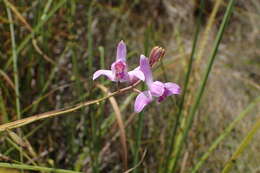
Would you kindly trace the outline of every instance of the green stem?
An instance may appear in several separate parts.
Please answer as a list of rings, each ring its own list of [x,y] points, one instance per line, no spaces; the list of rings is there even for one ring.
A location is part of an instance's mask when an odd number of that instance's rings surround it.
[[[58,2],[57,5],[54,6],[52,10],[50,10],[50,12],[43,18],[40,21],[33,29],[31,33],[26,36],[25,38],[17,48],[16,53],[17,51],[17,55],[18,54],[27,46],[29,45],[27,44],[33,37],[44,25],[49,19],[49,18],[53,16],[57,10],[63,6],[67,0],[62,0]],[[4,68],[4,70],[8,69],[9,65],[12,63],[12,59],[9,59]]]
[[[27,170],[38,171],[50,172],[55,173],[82,173],[80,172],[75,171],[60,169],[50,168],[46,167],[34,166],[22,164],[5,163],[1,163],[0,161],[0,167],[8,168],[21,169]]]
[[[21,112],[20,99],[19,82],[18,68],[17,55],[16,43],[15,36],[13,21],[11,11],[8,6],[6,2],[7,1],[3,1],[5,2],[8,16],[8,20],[10,21],[10,30],[11,36],[12,50],[12,54],[13,66],[14,76],[15,92],[16,110],[17,118],[18,120],[21,119]],[[19,147],[20,159],[21,162],[23,162],[23,151],[22,147]],[[20,128],[18,131],[18,133],[21,139],[22,137],[22,132]]]
[[[144,113],[145,112],[140,112],[138,116],[139,116],[138,121],[138,126],[136,130],[136,140],[134,152],[134,156],[133,167],[134,167],[138,164],[139,160],[139,149],[141,145],[142,133],[143,129]],[[147,55],[148,54],[149,46],[150,39],[152,35],[151,31],[152,29],[152,25],[149,25],[146,30],[145,32],[144,49],[145,55]],[[133,173],[138,173],[138,168],[137,168],[133,170]],[[144,90],[144,85],[142,85],[142,90]]]
[[[138,127],[136,131],[136,138],[137,136],[136,140],[135,149],[134,158],[133,167],[137,165],[139,161],[139,149],[141,144],[142,132],[143,128],[144,114],[142,111],[139,115],[138,123]],[[137,173],[138,172],[138,168],[134,169],[133,173]]]
[[[20,98],[19,85],[18,69],[17,56],[16,46],[15,35],[13,23],[12,15],[10,10],[8,6],[7,9],[8,18],[10,22],[11,41],[12,45],[12,53],[13,67],[14,75],[15,91],[16,109],[17,115],[17,119],[21,119],[20,103],[19,98]]]
[[[13,147],[19,151],[20,151],[21,146],[18,145],[9,138],[6,138],[7,142],[11,144]],[[29,161],[34,165],[36,166],[37,165],[36,162],[33,161],[33,159],[31,159],[31,157],[25,152],[20,153],[26,158],[29,160],[27,161]]]
[[[94,1],[92,1],[89,6],[88,12],[87,15],[87,21],[88,21],[87,25],[88,33],[87,31],[88,47],[88,60],[87,58],[88,70],[89,74],[92,74],[93,60],[93,42],[92,25],[92,14]]]
[[[183,135],[181,139],[180,144],[177,149],[176,156],[176,157],[173,163],[173,166],[170,172],[175,172],[177,167],[177,163],[181,153],[182,147],[188,135],[188,133],[192,125],[195,114],[196,113],[200,103],[202,96],[204,92],[207,81],[213,65],[213,63],[215,59],[219,45],[221,40],[226,26],[231,14],[232,14],[233,7],[235,0],[230,0],[226,11],[222,22],[219,30],[216,37],[216,40],[214,41],[213,50],[211,53],[209,62],[207,66],[206,72],[204,75],[201,85],[200,85],[198,93],[196,97],[195,102],[192,107],[189,115],[188,118],[186,125],[184,129]]]
[[[170,147],[167,154],[166,158],[166,162],[164,168],[164,173],[168,173],[168,168],[169,163],[174,147],[177,131],[179,125],[179,121],[182,113],[184,103],[190,77],[192,67],[193,63],[193,59],[194,59],[197,42],[199,35],[201,21],[201,11],[199,17],[200,18],[198,18],[196,30],[193,42],[191,55],[189,61],[187,73],[186,72],[185,78],[184,87],[181,100],[179,107],[179,109],[174,125],[173,130],[170,137]],[[200,7],[203,9],[204,7],[205,6]],[[202,4],[204,4],[203,2]]]
[[[224,168],[221,173],[228,173],[240,155],[246,148],[249,145],[257,131],[260,129],[260,119],[259,117],[256,123],[255,123],[253,127],[249,132],[245,138],[244,138],[239,146],[233,154],[232,156],[226,164]]]

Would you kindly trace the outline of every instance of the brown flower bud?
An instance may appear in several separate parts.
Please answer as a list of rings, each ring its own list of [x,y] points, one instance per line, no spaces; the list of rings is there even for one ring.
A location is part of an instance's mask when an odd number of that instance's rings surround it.
[[[165,49],[164,49],[161,47],[156,46],[156,47],[153,48],[150,53],[149,58],[149,63],[151,67],[161,59],[165,54]]]

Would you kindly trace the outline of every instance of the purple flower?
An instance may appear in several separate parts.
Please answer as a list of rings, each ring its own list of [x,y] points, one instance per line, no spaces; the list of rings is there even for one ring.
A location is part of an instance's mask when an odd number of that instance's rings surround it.
[[[154,97],[158,99],[157,100],[158,102],[162,102],[166,97],[175,94],[180,94],[181,91],[179,86],[177,84],[169,82],[165,83],[159,82],[161,81],[155,81],[154,83],[153,78],[151,68],[149,64],[149,60],[143,55],[141,55],[140,62],[140,70],[144,73],[145,77],[145,81],[148,87],[148,90],[140,93],[136,98],[134,108],[136,113],[137,112],[138,113],[142,111],[144,107],[153,101]]]
[[[99,76],[104,75],[110,79],[111,81],[118,82],[131,82],[136,78],[144,81],[145,79],[145,77],[142,71],[138,68],[128,72],[128,67],[126,63],[126,46],[124,42],[122,41],[120,41],[117,47],[117,50],[116,61],[112,63],[111,68],[111,70],[100,70],[96,71],[93,75],[93,80],[94,80],[99,77]]]

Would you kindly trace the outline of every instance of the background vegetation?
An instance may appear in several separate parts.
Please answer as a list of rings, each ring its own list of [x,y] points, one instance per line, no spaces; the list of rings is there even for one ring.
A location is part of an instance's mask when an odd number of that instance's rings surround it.
[[[260,40],[260,2],[256,0],[201,0],[186,1],[180,0],[98,0],[38,0],[30,1],[0,0],[0,136],[0,172],[14,172],[20,170],[46,172],[123,172],[127,170],[137,172],[225,172],[260,173],[260,150],[259,146],[260,136],[258,131],[260,124],[259,114],[260,66],[259,50]],[[75,111],[40,120],[29,124],[16,124],[12,126],[8,123],[33,116],[45,112],[67,108],[84,102],[101,98],[128,85],[111,83],[102,78],[92,82],[92,73],[101,68],[108,69],[115,58],[117,42],[124,40],[127,45],[130,68],[134,68],[138,63],[140,54],[148,55],[153,46],[162,46],[166,51],[165,57],[154,67],[154,74],[158,80],[176,82],[182,86],[182,95],[169,98],[161,104],[154,103],[150,105],[140,114],[133,113],[133,105],[136,93],[130,91],[88,106],[82,106]],[[213,66],[209,65],[212,60]]]

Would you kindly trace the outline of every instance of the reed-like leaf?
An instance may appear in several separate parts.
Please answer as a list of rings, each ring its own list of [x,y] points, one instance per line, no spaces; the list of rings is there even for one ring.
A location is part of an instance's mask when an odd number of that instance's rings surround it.
[[[170,172],[175,172],[176,170],[178,161],[184,144],[188,135],[188,133],[192,125],[194,117],[200,104],[201,99],[205,89],[207,81],[213,65],[218,49],[219,45],[224,33],[224,31],[231,15],[233,10],[233,7],[235,0],[230,0],[228,5],[223,19],[218,32],[215,40],[213,45],[213,49],[209,57],[209,62],[207,66],[206,71],[204,75],[197,94],[195,99],[195,103],[193,104],[190,112],[188,116],[188,119],[185,126],[181,140],[179,145],[178,146],[175,158],[173,162],[173,164],[170,170]]]

